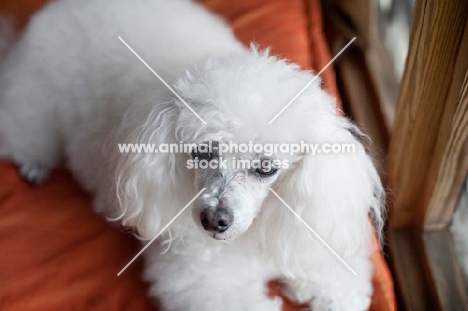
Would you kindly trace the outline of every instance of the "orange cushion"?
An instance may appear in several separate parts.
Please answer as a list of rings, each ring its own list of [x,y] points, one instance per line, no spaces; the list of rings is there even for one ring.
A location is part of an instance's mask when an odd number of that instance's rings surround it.
[[[153,310],[146,297],[146,285],[140,281],[141,261],[129,267],[130,271],[119,277],[115,275],[132,257],[139,249],[133,238],[108,225],[105,221],[92,212],[88,196],[80,189],[66,170],[57,170],[52,174],[50,182],[40,187],[32,187],[20,180],[16,167],[0,161],[0,248],[2,252],[0,259],[0,310],[125,310]]]
[[[2,252],[0,259],[0,310],[156,310],[146,296],[147,285],[140,280],[142,261],[138,259],[120,278],[115,275],[132,257],[139,249],[139,245],[131,235],[113,228],[92,212],[88,196],[83,193],[66,170],[56,170],[47,184],[39,187],[31,187],[20,180],[16,168],[10,164],[0,161],[0,248]],[[273,52],[291,60],[305,69],[321,70],[330,59],[322,28],[320,1],[316,0],[240,0],[236,1],[216,0],[202,0],[205,6],[225,17],[231,24],[238,38],[245,43],[254,41],[263,46],[271,46]],[[376,268],[373,279],[374,290],[371,311],[391,311],[395,309],[392,279],[382,256],[377,247],[372,259]],[[42,6],[47,0],[1,0],[0,13],[12,15],[20,28],[24,26],[30,14]],[[333,72],[331,67],[322,74],[324,86],[334,96],[338,95]],[[278,293],[278,284],[272,284],[270,288],[273,295]],[[287,302],[283,310],[300,310]]]

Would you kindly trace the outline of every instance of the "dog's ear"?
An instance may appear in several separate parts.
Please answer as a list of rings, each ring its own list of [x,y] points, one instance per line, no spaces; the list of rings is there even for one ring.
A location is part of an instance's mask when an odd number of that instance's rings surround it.
[[[119,221],[125,226],[134,228],[141,239],[151,239],[185,206],[196,193],[194,188],[193,177],[187,176],[193,172],[186,167],[187,154],[183,153],[155,151],[163,145],[178,144],[175,134],[175,125],[179,112],[173,103],[156,105],[150,113],[138,113],[131,115],[126,115],[123,122],[113,135],[113,145],[108,147],[114,150],[109,160],[109,173],[113,175],[111,188],[113,189],[110,195],[117,213],[114,219]],[[138,152],[121,152],[116,146],[123,143],[144,145],[149,147]],[[179,225],[191,217],[190,212],[182,214],[173,225]]]
[[[339,119],[340,126],[325,134],[326,140],[318,138],[318,144],[328,143],[343,146],[351,146],[350,152],[332,153],[317,152],[316,154],[306,153],[301,161],[291,170],[289,174],[285,174],[274,189],[295,212],[333,249],[343,257],[351,258],[356,254],[363,251],[370,251],[370,242],[373,228],[368,214],[373,214],[378,232],[382,229],[383,221],[382,203],[384,194],[380,179],[371,159],[366,153],[365,149],[349,130],[352,125],[346,119]],[[317,242],[315,249],[329,251],[318,240],[283,204],[273,197],[268,199],[275,205],[271,210],[281,214],[269,219],[270,234],[274,229],[280,244],[283,259],[288,252],[292,257],[304,252],[308,243]],[[319,254],[315,253],[304,259],[310,261]],[[289,258],[289,260],[302,260],[297,258]]]

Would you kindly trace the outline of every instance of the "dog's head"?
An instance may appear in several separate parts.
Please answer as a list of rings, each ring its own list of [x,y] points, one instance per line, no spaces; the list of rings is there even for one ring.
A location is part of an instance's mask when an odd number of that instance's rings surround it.
[[[193,218],[210,236],[218,240],[229,240],[237,237],[247,230],[260,211],[264,201],[268,195],[271,188],[285,169],[289,168],[290,162],[298,157],[279,156],[268,151],[273,148],[274,144],[246,143],[236,143],[224,141],[206,141],[195,146],[190,154],[189,167],[195,170],[195,182],[197,189],[205,189],[196,202],[192,211]],[[264,147],[268,149],[266,153]]]
[[[334,99],[322,89],[320,78],[286,61],[253,49],[245,54],[221,58],[209,58],[189,71],[175,83],[174,88],[186,103],[174,98],[156,105],[134,133],[122,132],[129,139],[144,143],[191,143],[194,147],[182,154],[135,155],[117,160],[117,194],[124,224],[137,227],[142,236],[150,238],[199,192],[205,189],[193,203],[190,221],[216,240],[233,240],[248,230],[255,221],[261,221],[263,228],[277,226],[268,235],[285,241],[289,238],[298,241],[292,228],[296,226],[295,216],[286,208],[285,203],[319,232],[334,236],[332,240],[354,243],[369,231],[368,212],[373,211],[380,220],[382,190],[377,172],[361,144],[353,134],[357,129],[346,119],[337,115]],[[331,148],[335,144],[352,144],[352,153],[321,152],[326,144]],[[308,145],[309,149],[291,150],[293,144]],[[170,226],[177,229],[183,226],[183,222]],[[280,145],[287,145],[290,149],[281,149]],[[205,120],[205,125],[193,112]]]

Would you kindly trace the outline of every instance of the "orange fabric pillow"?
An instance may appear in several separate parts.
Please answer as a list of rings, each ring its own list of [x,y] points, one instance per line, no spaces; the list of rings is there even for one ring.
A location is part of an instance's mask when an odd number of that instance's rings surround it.
[[[112,227],[92,212],[90,201],[65,169],[56,170],[47,184],[37,187],[31,187],[20,180],[16,168],[10,164],[0,161],[0,248],[3,252],[0,258],[0,310],[156,310],[146,295],[147,285],[140,280],[142,262],[140,257],[120,278],[115,275],[133,256],[140,248],[135,239],[129,234]],[[247,0],[243,1],[203,0],[203,4],[212,11],[224,16],[231,24],[238,38],[246,44],[252,41],[264,47],[271,46],[273,52],[298,64],[303,68],[319,71],[330,59],[322,28],[320,1],[316,0]],[[373,280],[375,290],[370,311],[395,311],[392,279],[382,256],[377,247],[372,259],[376,268]],[[0,13],[13,16],[19,28],[25,25],[30,14],[42,6],[47,0],[3,0],[0,4]],[[333,96],[338,96],[333,71],[331,67],[322,74],[324,86]],[[284,310],[300,310],[287,301]],[[277,283],[270,286],[272,294],[278,294]]]

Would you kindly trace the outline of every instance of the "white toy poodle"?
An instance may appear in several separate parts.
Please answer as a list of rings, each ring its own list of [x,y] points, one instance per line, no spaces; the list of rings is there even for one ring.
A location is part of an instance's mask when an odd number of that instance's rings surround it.
[[[320,79],[316,79],[291,105],[270,124],[272,119],[315,75],[253,46],[248,50],[235,38],[227,24],[197,4],[186,0],[58,0],[47,5],[33,17],[25,32],[8,50],[1,63],[0,80],[0,154],[18,165],[22,177],[34,185],[44,182],[52,169],[65,162],[80,183],[94,198],[94,207],[97,212],[134,230],[141,239],[149,241],[166,226],[171,224],[146,251],[145,279],[151,283],[150,295],[159,300],[164,310],[193,311],[215,310],[234,311],[246,310],[261,311],[281,310],[281,299],[268,298],[266,284],[271,279],[281,280],[285,294],[295,302],[308,304],[314,311],[329,310],[363,311],[369,307],[372,292],[371,277],[373,269],[370,259],[373,230],[371,217],[379,233],[383,222],[383,188],[372,161],[359,141],[359,131],[349,120],[336,114],[335,100],[321,88]],[[301,142],[312,144],[352,144],[356,149],[352,153],[273,152],[230,150],[222,154],[215,148],[223,144],[291,144]],[[197,144],[188,152],[122,152],[121,144],[186,144]],[[224,165],[194,168],[189,166],[190,160],[222,163],[221,157],[227,160]],[[238,167],[233,158],[251,161],[262,160],[258,167]],[[127,47],[132,48],[155,72],[150,71]],[[153,74],[167,81],[177,96]],[[199,147],[208,144],[213,147],[207,151]],[[186,205],[187,210],[170,223]]]

